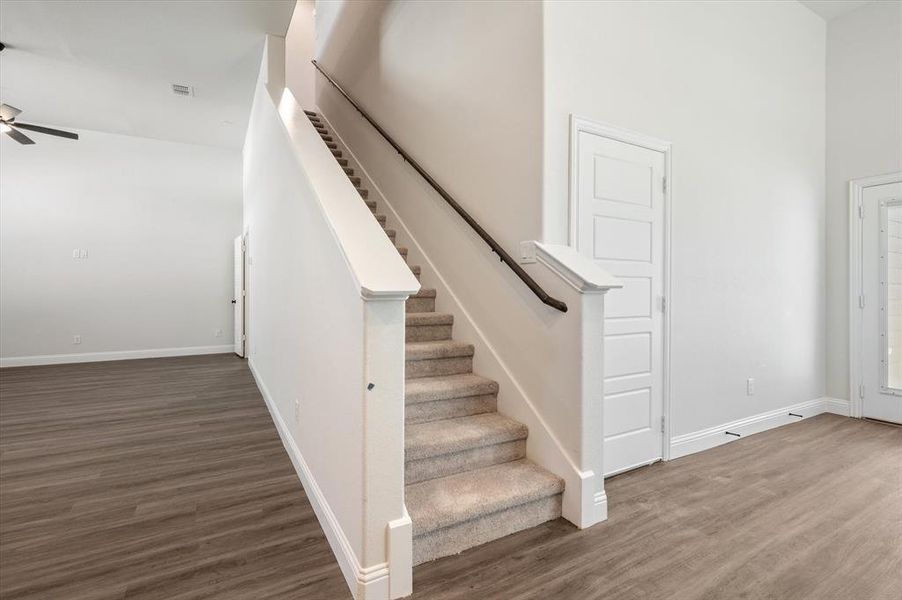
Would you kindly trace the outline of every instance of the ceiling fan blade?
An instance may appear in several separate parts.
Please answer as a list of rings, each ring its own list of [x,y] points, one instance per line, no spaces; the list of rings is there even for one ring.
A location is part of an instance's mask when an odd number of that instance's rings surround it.
[[[4,133],[19,143],[25,145],[32,144],[36,143],[31,139],[16,129],[10,127],[8,131]]]
[[[14,118],[21,113],[21,110],[12,106],[5,104],[0,104],[0,119],[7,121]]]
[[[19,122],[15,122],[15,127],[36,132],[75,140],[79,139],[78,134],[40,126]]]

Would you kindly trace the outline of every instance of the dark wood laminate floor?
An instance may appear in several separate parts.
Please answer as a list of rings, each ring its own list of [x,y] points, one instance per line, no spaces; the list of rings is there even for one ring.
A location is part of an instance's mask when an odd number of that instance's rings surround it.
[[[825,414],[808,420],[752,436],[709,451],[608,479],[609,521],[580,532],[561,519],[420,567],[414,570],[414,598],[434,600],[468,599],[679,600],[763,599],[774,600],[899,600],[902,596],[902,428]]]
[[[271,599],[345,600],[351,597],[244,362],[230,356],[213,356],[0,370],[0,599]],[[902,428],[824,415],[685,458],[635,471],[607,481],[611,518],[593,529],[579,531],[561,519],[414,569],[414,598],[418,600],[648,599],[898,600],[902,595]]]
[[[244,362],[229,355],[6,369],[0,370],[0,599],[109,599],[348,599],[350,593],[275,429],[265,405]]]

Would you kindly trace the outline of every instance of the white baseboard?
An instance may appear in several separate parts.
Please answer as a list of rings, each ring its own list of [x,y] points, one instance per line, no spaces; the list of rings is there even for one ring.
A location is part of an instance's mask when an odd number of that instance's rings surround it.
[[[285,448],[289,456],[333,552],[348,586],[356,600],[389,600],[389,567],[387,562],[367,567],[362,567],[346,535],[294,440],[287,425],[281,416],[269,391],[254,365],[253,359],[248,359],[248,364],[273,420]]]
[[[226,345],[206,346],[120,351],[44,355],[0,358],[0,368],[26,366],[79,363],[154,358],[227,353],[233,352],[235,347],[231,344]]]
[[[843,416],[851,416],[851,404],[849,400],[826,397],[821,399],[825,402],[825,412],[827,412]]]
[[[738,440],[743,437],[792,423],[827,412],[849,416],[849,401],[824,397],[762,413],[688,434],[674,437],[671,442],[670,458],[674,459]],[[741,435],[741,437],[727,435],[727,431]],[[801,418],[789,415],[789,413],[801,414]]]

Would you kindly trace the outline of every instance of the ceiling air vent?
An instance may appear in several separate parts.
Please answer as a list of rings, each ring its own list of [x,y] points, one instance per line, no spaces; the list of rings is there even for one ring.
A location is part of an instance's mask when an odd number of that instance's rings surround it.
[[[180,84],[172,84],[172,90],[175,95],[182,96],[194,96],[194,89],[192,86]]]

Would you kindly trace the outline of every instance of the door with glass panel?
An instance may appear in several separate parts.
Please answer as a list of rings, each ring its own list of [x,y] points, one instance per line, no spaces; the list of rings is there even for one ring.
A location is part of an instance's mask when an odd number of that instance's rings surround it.
[[[866,187],[862,195],[862,280],[863,288],[862,357],[863,379],[862,416],[902,424],[902,182]]]

